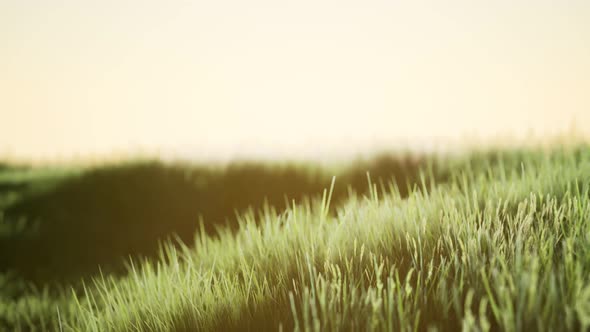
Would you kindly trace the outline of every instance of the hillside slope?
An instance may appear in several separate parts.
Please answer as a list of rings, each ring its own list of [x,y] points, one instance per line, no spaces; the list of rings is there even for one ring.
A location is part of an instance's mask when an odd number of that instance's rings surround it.
[[[156,257],[160,242],[176,236],[184,242],[192,242],[202,220],[205,233],[214,236],[219,228],[237,228],[236,216],[250,208],[258,212],[265,204],[281,212],[293,202],[301,203],[305,197],[317,197],[329,185],[333,175],[338,175],[339,180],[333,196],[334,205],[339,205],[348,195],[348,187],[363,194],[368,187],[366,173],[370,172],[374,179],[394,179],[406,196],[408,186],[418,182],[418,171],[425,166],[425,158],[409,156],[383,157],[367,162],[358,162],[336,171],[309,165],[248,163],[231,164],[223,168],[194,165],[166,165],[159,162],[134,162],[104,166],[83,170],[57,171],[33,170],[14,172],[0,176],[0,201],[4,201],[4,208],[0,203],[0,217],[6,229],[12,229],[12,233],[0,237],[0,271],[12,270],[29,280],[40,284],[50,281],[68,281],[98,273],[100,265],[103,272],[124,271],[123,263],[130,257]]]
[[[37,293],[0,303],[0,312],[11,327],[26,330],[33,325],[42,330],[91,331],[298,330],[425,330],[432,328],[449,331],[461,329],[518,331],[537,330],[583,330],[590,326],[590,157],[588,146],[549,151],[509,151],[485,155],[473,155],[455,162],[456,172],[442,183],[430,182],[404,196],[395,189],[383,195],[375,186],[363,197],[351,196],[330,214],[333,190],[324,194],[323,198],[301,203],[279,213],[269,208],[258,218],[251,212],[238,217],[238,230],[224,229],[215,237],[203,232],[189,245],[168,244],[158,258],[132,262],[126,276],[102,275],[77,292]]]

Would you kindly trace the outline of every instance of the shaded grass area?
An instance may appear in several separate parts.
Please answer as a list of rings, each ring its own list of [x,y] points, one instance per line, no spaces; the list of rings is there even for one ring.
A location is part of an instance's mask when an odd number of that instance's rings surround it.
[[[280,213],[267,208],[258,219],[252,211],[237,217],[238,231],[226,228],[214,237],[201,232],[191,245],[166,244],[160,258],[132,263],[125,277],[104,274],[74,294],[67,288],[57,295],[34,294],[0,305],[12,327],[22,330],[35,326],[45,330],[102,331],[286,330],[376,330],[500,330],[504,331],[555,330],[586,330],[590,324],[590,151],[586,146],[575,149],[558,149],[550,152],[526,151],[500,153],[486,161],[481,154],[452,164],[455,170],[446,182],[425,184],[429,190],[413,190],[404,195],[393,186],[389,193],[381,193],[375,185],[363,196],[353,196],[345,200],[332,212],[336,188],[321,198],[293,206]]]
[[[71,240],[62,233],[50,233],[40,221],[37,233],[31,233],[31,243],[42,243],[40,233],[59,238],[65,245],[46,240],[43,249],[62,256],[80,271],[75,259],[112,262],[121,259],[120,251],[152,255],[145,259],[135,259],[121,276],[107,271],[78,287],[64,286],[60,291],[4,292],[2,283],[13,284],[20,279],[7,273],[1,278],[0,325],[12,330],[102,331],[287,330],[323,331],[332,330],[492,330],[515,331],[540,330],[583,330],[590,327],[590,164],[590,149],[586,146],[548,150],[493,151],[442,160],[413,159],[401,172],[385,158],[339,170],[338,179],[329,192],[322,190],[330,185],[331,173],[307,167],[268,167],[245,164],[222,169],[192,168],[146,163],[105,168],[61,178],[43,178],[51,185],[23,194],[6,208],[9,218],[22,214],[52,216],[52,220],[68,220],[62,202],[75,202],[73,211],[91,211],[102,217],[90,220],[93,225],[116,212],[100,212],[99,205],[127,212],[119,222],[153,213],[155,221],[184,217],[172,208],[159,214],[158,206],[181,207],[189,203],[178,196],[234,198],[230,202],[245,202],[216,215],[224,205],[211,200],[199,207],[204,218],[201,232],[193,219],[185,234],[177,223],[172,229],[139,221],[128,221],[129,227],[106,222],[104,229],[121,230],[122,235],[106,232],[92,240],[100,227],[79,224],[62,224],[77,227],[84,240]],[[142,224],[156,229],[150,239],[161,239],[176,231],[187,244],[167,241],[155,258],[156,247],[129,246],[104,256],[85,256],[73,251],[109,249],[108,237],[124,242],[126,235],[137,246],[149,237],[132,238]],[[300,190],[286,193],[296,201],[285,201],[283,191],[264,191],[273,183]],[[199,188],[234,188],[235,197],[220,189],[211,196],[195,196]],[[390,178],[390,185],[368,187],[365,171],[370,170],[372,179]],[[431,165],[422,182],[418,173],[426,165]],[[142,198],[133,201],[124,194],[131,191]],[[65,263],[52,262],[48,266],[68,269]],[[349,195],[347,185],[360,191],[361,195]],[[263,207],[259,215],[247,206]],[[197,177],[205,173],[209,183]],[[90,194],[79,188],[92,188]],[[32,271],[32,277],[44,275]],[[59,194],[60,200],[49,200]]]
[[[141,162],[115,165],[74,172],[21,171],[6,175],[0,180],[0,190],[6,201],[2,217],[6,236],[0,236],[0,268],[14,272],[26,279],[40,285],[52,281],[66,282],[97,273],[100,265],[103,272],[124,271],[124,262],[131,256],[155,257],[160,243],[174,235],[184,242],[191,243],[202,220],[203,230],[213,236],[219,227],[237,228],[236,216],[250,208],[256,212],[267,206],[281,212],[294,202],[299,205],[306,198],[317,197],[330,183],[332,176],[338,175],[338,183],[333,192],[333,207],[341,204],[349,194],[349,190],[362,193],[368,188],[367,171],[374,180],[393,181],[398,184],[401,195],[406,196],[410,187],[418,181],[419,171],[426,166],[427,158],[408,155],[392,157],[385,156],[369,161],[360,161],[352,165],[333,171],[311,165],[238,163],[222,168],[188,165],[167,165],[157,162]]]

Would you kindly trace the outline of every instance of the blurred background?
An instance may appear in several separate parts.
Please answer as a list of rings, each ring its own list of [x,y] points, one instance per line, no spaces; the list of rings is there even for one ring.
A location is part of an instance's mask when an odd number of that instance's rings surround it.
[[[3,0],[0,6],[0,154],[3,158],[31,161],[47,161],[132,153],[144,153],[184,159],[283,158],[319,159],[398,147],[429,149],[476,140],[544,138],[574,130],[585,136],[590,130],[590,2],[583,0],[559,1],[538,0],[504,1],[387,1],[370,0],[284,1],[159,1]]]

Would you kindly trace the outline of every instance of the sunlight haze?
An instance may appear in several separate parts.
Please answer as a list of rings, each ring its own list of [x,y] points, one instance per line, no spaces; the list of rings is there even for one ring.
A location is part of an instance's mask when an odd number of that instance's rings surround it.
[[[66,158],[78,155],[97,155],[125,151],[151,151],[203,158],[222,158],[236,156],[289,156],[312,157],[326,153],[357,152],[366,149],[459,140],[466,135],[492,138],[498,135],[522,136],[532,132],[550,135],[566,132],[572,125],[584,133],[590,133],[590,1],[575,1],[263,1],[161,1],[3,0],[0,5],[0,155],[18,158]]]

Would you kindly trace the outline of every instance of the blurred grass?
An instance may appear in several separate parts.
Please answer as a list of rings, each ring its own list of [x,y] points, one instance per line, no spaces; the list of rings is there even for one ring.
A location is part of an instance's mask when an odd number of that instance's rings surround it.
[[[357,161],[347,166],[321,167],[309,164],[234,163],[222,167],[182,164],[171,165],[149,160],[127,162],[88,168],[63,168],[39,169],[23,167],[0,173],[0,268],[4,271],[11,271],[36,284],[51,282],[67,282],[95,274],[100,266],[104,272],[124,271],[124,263],[129,256],[155,257],[160,243],[173,235],[188,243],[192,241],[201,221],[207,234],[214,235],[220,227],[237,228],[236,217],[248,210],[261,211],[265,205],[281,212],[294,202],[298,204],[318,196],[330,183],[332,176],[339,176],[333,195],[333,206],[337,206],[346,199],[350,192],[365,193],[368,188],[367,171],[375,181],[395,179],[403,197],[418,180],[419,171],[427,165],[426,157],[409,155],[382,156],[369,161]]]
[[[474,330],[582,330],[590,327],[589,251],[590,217],[589,190],[590,150],[586,145],[548,149],[500,149],[446,157],[405,155],[387,156],[331,168],[311,165],[242,163],[219,167],[140,161],[88,168],[58,169],[13,169],[0,173],[0,196],[10,197],[0,210],[0,328],[22,330],[122,331],[263,330],[282,328],[289,330]],[[334,175],[338,178],[327,193]],[[80,284],[81,277],[93,277]]]

